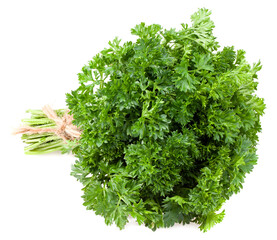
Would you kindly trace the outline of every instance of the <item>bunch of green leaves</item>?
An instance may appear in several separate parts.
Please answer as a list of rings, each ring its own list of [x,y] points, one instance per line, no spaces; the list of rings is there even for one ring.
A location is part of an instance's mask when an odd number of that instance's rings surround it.
[[[167,30],[156,24],[147,26],[144,22],[131,29],[131,34],[138,36],[136,41],[123,43],[117,38],[109,42],[109,47],[103,50],[84,66],[79,74],[80,87],[67,95],[67,104],[74,118],[74,122],[82,131],[81,139],[73,151],[77,159],[71,173],[84,185],[84,204],[87,208],[104,217],[106,224],[115,223],[120,229],[124,228],[129,216],[153,230],[162,227],[170,227],[177,223],[197,222],[201,230],[206,231],[215,224],[221,222],[224,216],[224,210],[218,213],[224,202],[241,189],[245,177],[257,162],[256,147],[258,139],[257,133],[261,130],[260,118],[264,111],[265,105],[262,99],[254,94],[257,87],[257,73],[261,68],[260,62],[250,65],[245,58],[245,51],[227,47],[221,48],[213,35],[214,24],[210,17],[211,12],[206,9],[200,9],[191,16],[192,25],[181,24],[181,30],[171,29]]]

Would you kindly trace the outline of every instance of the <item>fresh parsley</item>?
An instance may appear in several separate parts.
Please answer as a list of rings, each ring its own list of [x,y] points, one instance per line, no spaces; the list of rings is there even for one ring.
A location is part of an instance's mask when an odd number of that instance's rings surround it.
[[[79,87],[67,95],[67,104],[75,120],[72,122],[82,130],[81,138],[72,151],[78,159],[72,169],[72,173],[84,186],[84,206],[105,218],[106,225],[115,223],[121,230],[128,221],[128,216],[135,218],[139,224],[143,224],[153,230],[162,227],[170,227],[177,223],[197,222],[201,230],[206,231],[217,223],[221,222],[224,216],[224,210],[218,213],[224,202],[241,189],[245,177],[257,162],[256,148],[258,140],[257,133],[261,131],[260,117],[264,114],[265,105],[263,99],[254,94],[257,87],[257,73],[261,68],[260,61],[252,66],[245,60],[245,51],[237,50],[233,47],[225,47],[221,49],[213,34],[214,24],[210,17],[211,12],[206,9],[200,9],[191,16],[192,25],[182,24],[180,30],[173,29],[165,30],[159,24],[148,25],[142,23],[131,29],[131,33],[137,36],[136,42],[127,42],[123,43],[117,38],[109,42],[109,47],[103,50],[84,66],[79,74]]]

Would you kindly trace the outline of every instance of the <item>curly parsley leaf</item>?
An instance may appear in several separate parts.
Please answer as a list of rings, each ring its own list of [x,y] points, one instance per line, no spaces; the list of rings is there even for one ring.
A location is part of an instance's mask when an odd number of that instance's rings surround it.
[[[246,174],[251,172],[257,161],[256,147],[258,140],[257,133],[261,131],[260,117],[264,114],[265,105],[263,99],[255,95],[257,87],[257,73],[261,68],[260,62],[251,66],[246,60],[244,51],[229,47],[221,49],[213,34],[214,24],[210,17],[211,12],[206,9],[200,9],[191,16],[192,25],[182,24],[181,30],[171,29],[167,30],[156,24],[147,26],[144,22],[131,29],[131,33],[137,37],[136,41],[121,43],[120,39],[116,38],[108,43],[108,47],[92,58],[79,74],[80,87],[67,95],[67,104],[74,117],[74,122],[82,131],[82,137],[72,151],[78,159],[72,169],[72,173],[84,186],[84,204],[87,208],[104,217],[106,224],[115,223],[121,230],[128,221],[128,215],[136,218],[137,222],[154,230],[160,227],[170,227],[177,223],[187,224],[191,222],[198,222],[201,230],[206,231],[224,218],[224,211],[218,214],[224,202],[241,190]]]

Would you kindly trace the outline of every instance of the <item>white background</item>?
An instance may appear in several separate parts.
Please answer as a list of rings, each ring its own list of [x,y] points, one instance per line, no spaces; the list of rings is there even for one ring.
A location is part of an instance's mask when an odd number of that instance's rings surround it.
[[[0,2],[0,102],[1,106],[0,169],[0,239],[6,240],[25,239],[31,240],[48,239],[151,239],[235,239],[252,238],[277,239],[276,227],[277,219],[276,177],[277,121],[276,109],[277,95],[276,72],[277,68],[276,9],[273,1],[234,0],[230,1],[171,0],[167,1],[144,0],[136,1],[105,0],[93,1],[50,1],[19,1],[7,0]],[[19,125],[26,109],[35,109],[47,104],[60,108],[65,107],[65,94],[78,87],[77,74],[86,63],[98,52],[107,46],[107,42],[117,36],[125,41],[134,39],[130,33],[130,28],[143,21],[148,24],[157,23],[167,28],[174,27],[179,28],[181,22],[190,22],[189,17],[200,7],[208,7],[211,11],[216,27],[214,32],[221,46],[231,45],[246,50],[249,63],[257,62],[260,58],[264,67],[259,74],[259,83],[258,95],[264,98],[267,105],[266,113],[262,119],[263,131],[260,135],[260,140],[258,148],[259,161],[253,172],[247,177],[242,191],[230,199],[224,206],[226,213],[225,220],[206,233],[201,233],[195,224],[183,226],[179,225],[168,229],[159,229],[154,232],[133,222],[129,224],[121,231],[114,226],[105,226],[103,217],[95,216],[94,212],[86,210],[82,203],[81,184],[70,176],[70,169],[75,157],[68,155],[50,154],[42,156],[25,156],[20,137],[11,135],[13,128]]]

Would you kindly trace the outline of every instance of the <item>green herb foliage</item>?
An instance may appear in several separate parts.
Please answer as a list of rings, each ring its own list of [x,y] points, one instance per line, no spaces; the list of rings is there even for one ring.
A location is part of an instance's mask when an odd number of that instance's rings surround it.
[[[177,223],[197,222],[201,230],[206,231],[215,224],[221,222],[224,216],[224,211],[218,212],[224,203],[232,194],[240,191],[246,174],[250,172],[257,161],[256,148],[258,139],[257,132],[261,131],[260,118],[265,108],[264,100],[254,95],[257,88],[257,73],[261,68],[260,62],[251,66],[247,63],[243,49],[235,51],[234,47],[225,47],[221,50],[213,34],[214,23],[210,18],[211,12],[206,9],[200,9],[191,16],[192,25],[182,24],[180,30],[172,29],[167,30],[156,24],[148,26],[142,23],[131,29],[131,33],[137,36],[136,42],[126,42],[122,44],[117,37],[108,46],[84,66],[79,76],[80,87],[67,95],[67,104],[75,119],[74,123],[83,131],[78,146],[72,151],[78,159],[71,172],[84,186],[84,204],[87,208],[104,217],[107,225],[115,223],[121,230],[128,221],[128,216],[132,216],[137,222],[154,230],[160,227],[170,227]]]

